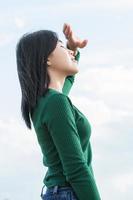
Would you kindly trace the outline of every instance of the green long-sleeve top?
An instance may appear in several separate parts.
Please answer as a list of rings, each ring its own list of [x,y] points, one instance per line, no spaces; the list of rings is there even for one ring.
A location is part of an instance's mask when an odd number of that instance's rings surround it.
[[[43,156],[43,163],[45,167],[49,167],[42,182],[48,187],[59,185],[64,186],[66,182],[69,182],[73,189],[76,195],[78,200],[99,200],[101,199],[98,191],[92,167],[91,163],[92,159],[92,154],[91,145],[89,140],[91,135],[91,126],[88,120],[83,113],[79,111],[77,107],[73,104],[71,100],[68,96],[70,90],[73,84],[76,75],[72,75],[66,77],[62,92],[49,88],[46,94],[40,97],[35,108],[32,118],[33,123],[37,137]],[[77,61],[79,61],[80,53],[79,50],[75,57]]]

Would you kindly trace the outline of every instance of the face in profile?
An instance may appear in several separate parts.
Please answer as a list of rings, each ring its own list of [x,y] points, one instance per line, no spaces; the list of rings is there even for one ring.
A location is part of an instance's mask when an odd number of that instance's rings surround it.
[[[60,39],[57,43],[56,47],[53,52],[49,55],[47,64],[49,65],[48,70],[49,70],[61,73],[65,75],[65,76],[69,75],[73,75],[77,73],[78,73],[78,69],[77,65],[78,65],[77,61],[75,61],[74,57],[74,53],[73,51],[69,49],[64,46],[63,42],[60,41]]]

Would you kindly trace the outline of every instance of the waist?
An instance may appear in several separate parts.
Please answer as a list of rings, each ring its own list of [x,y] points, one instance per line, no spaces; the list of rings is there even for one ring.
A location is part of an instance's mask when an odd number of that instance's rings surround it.
[[[65,185],[60,185],[56,184],[55,186],[47,187],[45,195],[49,195],[54,194],[58,192],[65,192],[67,190],[72,190],[72,188],[70,184],[69,183],[65,183]],[[42,187],[41,196],[42,198],[43,196],[43,192],[45,185]]]
[[[58,188],[69,187],[71,187],[70,183],[67,182],[63,185],[58,185]],[[52,189],[57,185],[53,186],[47,188],[49,189]]]

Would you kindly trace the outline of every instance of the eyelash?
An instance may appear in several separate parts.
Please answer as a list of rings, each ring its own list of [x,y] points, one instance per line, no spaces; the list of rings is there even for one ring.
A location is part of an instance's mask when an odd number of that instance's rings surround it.
[[[66,47],[62,46],[60,47],[62,47],[66,49],[68,49]]]

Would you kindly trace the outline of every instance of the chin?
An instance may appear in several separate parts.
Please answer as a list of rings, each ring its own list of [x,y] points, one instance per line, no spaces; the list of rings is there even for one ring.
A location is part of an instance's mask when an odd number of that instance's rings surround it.
[[[76,66],[74,69],[76,74],[77,72],[78,74],[79,70]]]
[[[77,64],[75,65],[70,66],[68,72],[67,73],[68,77],[70,75],[74,75],[78,73],[79,71],[78,66],[77,68]],[[68,68],[67,67],[67,69],[68,69]]]
[[[76,74],[80,71],[78,70],[74,73]]]
[[[73,71],[73,75],[77,74],[79,71],[80,70],[75,69],[77,70]]]

